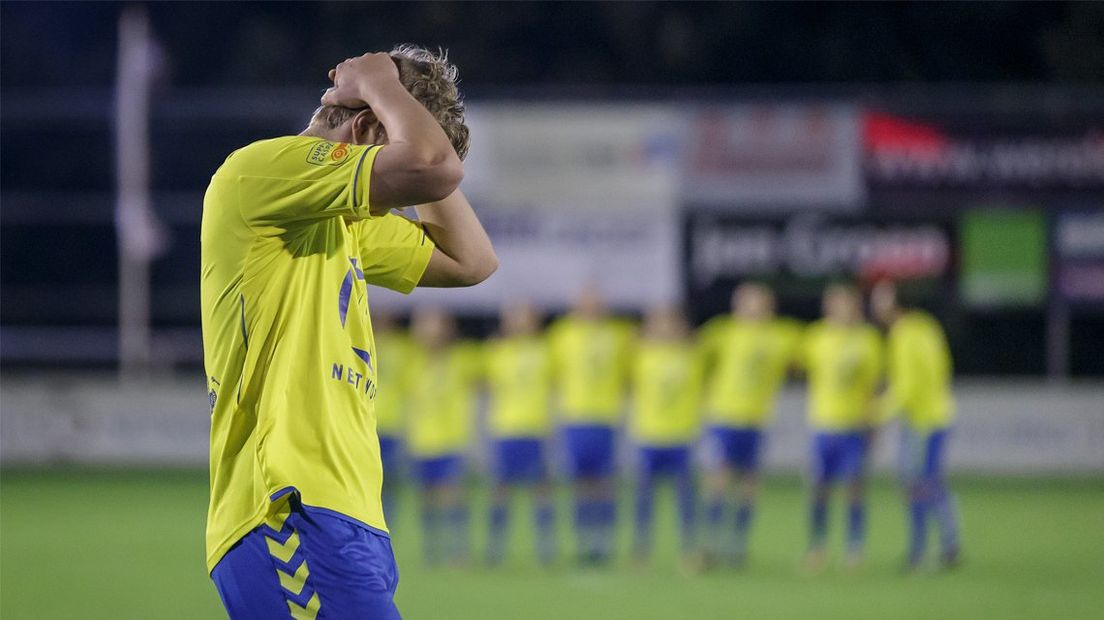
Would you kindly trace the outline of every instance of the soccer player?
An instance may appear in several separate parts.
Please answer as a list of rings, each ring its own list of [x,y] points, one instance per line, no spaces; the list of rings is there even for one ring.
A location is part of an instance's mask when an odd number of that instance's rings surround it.
[[[806,334],[802,361],[808,377],[809,422],[814,432],[812,450],[812,475],[811,532],[806,565],[809,570],[821,570],[826,560],[825,548],[830,494],[835,481],[842,480],[847,484],[849,508],[846,561],[849,568],[856,568],[861,564],[865,537],[865,471],[870,435],[877,418],[875,399],[882,372],[882,345],[879,333],[863,319],[860,292],[852,285],[836,284],[826,288],[823,298],[824,318],[809,327]]]
[[[549,330],[554,372],[562,419],[562,431],[568,470],[573,483],[574,501],[574,522],[580,562],[584,564],[605,564],[612,558],[614,532],[616,524],[614,430],[622,414],[626,387],[629,349],[632,333],[631,325],[609,315],[600,292],[595,287],[586,287],[578,297],[571,312],[555,322]]]
[[[691,570],[696,569],[696,508],[697,498],[694,475],[691,465],[691,446],[698,436],[700,428],[700,404],[703,370],[698,348],[689,337],[689,329],[682,311],[673,305],[651,308],[645,317],[641,339],[637,346],[632,364],[632,403],[628,423],[629,434],[637,448],[638,464],[635,507],[635,528],[633,554],[638,563],[645,564],[651,556],[656,479],[668,476],[673,478],[677,498],[683,566]]]
[[[492,475],[494,482],[489,522],[488,563],[497,565],[502,560],[506,544],[511,490],[521,486],[533,487],[538,560],[545,565],[552,562],[555,554],[553,497],[546,464],[545,446],[550,433],[551,358],[546,338],[541,333],[541,319],[535,308],[525,301],[504,305],[501,314],[500,334],[485,346],[485,369],[490,398],[487,422],[492,445]]]
[[[211,405],[211,489],[207,528],[207,566],[231,619],[342,617],[399,618],[393,599],[398,576],[380,501],[382,476],[373,402],[376,392],[376,357],[364,286],[368,283],[408,292],[416,286],[467,286],[487,277],[497,267],[492,247],[458,187],[468,141],[453,68],[444,58],[410,46],[385,54],[369,54],[343,62],[329,74],[333,83],[303,134],[255,142],[234,152],[214,174],[203,205],[201,291],[205,368]],[[389,213],[391,208],[418,205],[420,224]]]
[[[453,317],[438,309],[419,309],[413,316],[411,329],[415,345],[403,374],[403,390],[408,396],[406,442],[421,493],[424,559],[429,566],[445,561],[458,566],[469,558],[469,512],[465,490],[465,455],[469,447],[475,420],[474,412],[477,383],[480,371],[479,353],[474,344],[457,342]]]
[[[793,362],[800,337],[800,329],[794,321],[776,318],[774,293],[767,286],[756,283],[745,283],[736,288],[731,298],[731,314],[711,320],[701,329],[700,340],[707,366],[706,402],[707,428],[705,440],[707,466],[706,539],[708,563],[723,561],[738,568],[746,563],[748,539],[759,485],[759,472],[765,428],[774,412],[777,395]]]
[[[907,308],[899,303],[896,286],[884,281],[873,289],[871,297],[872,310],[877,320],[888,327],[887,388],[882,401],[882,413],[885,418],[897,415],[902,417],[900,453],[901,479],[907,495],[911,533],[905,563],[905,570],[915,570],[921,567],[925,555],[928,517],[933,515],[939,527],[941,539],[940,563],[947,569],[956,566],[959,560],[959,531],[954,500],[944,477],[944,463],[947,439],[954,414],[954,404],[951,392],[952,362],[944,332],[934,317],[920,310]]]
[[[397,326],[392,315],[385,312],[376,312],[372,318],[378,358],[383,361],[382,367],[377,368],[377,394],[375,400],[375,407],[380,447],[380,454],[384,475],[382,498],[385,517],[393,523],[397,492],[397,482],[402,478],[403,450],[402,446],[404,402],[407,396],[402,390],[402,383],[398,379],[403,368],[407,367],[410,359],[412,343],[408,335]]]

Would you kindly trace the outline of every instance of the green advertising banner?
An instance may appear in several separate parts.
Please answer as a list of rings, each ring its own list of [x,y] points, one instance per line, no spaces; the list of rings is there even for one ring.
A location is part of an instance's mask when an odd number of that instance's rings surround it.
[[[960,238],[961,262],[960,293],[965,304],[976,307],[1017,306],[1031,306],[1041,304],[1045,299],[1047,292],[1047,244],[1046,221],[1044,214],[1039,210],[980,209],[967,212],[963,217]]]

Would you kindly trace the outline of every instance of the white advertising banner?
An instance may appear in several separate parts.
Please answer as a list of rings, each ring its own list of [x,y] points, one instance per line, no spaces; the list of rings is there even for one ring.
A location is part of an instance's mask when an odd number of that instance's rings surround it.
[[[700,109],[689,121],[682,194],[686,201],[697,206],[721,208],[728,211],[767,212],[813,206],[821,209],[854,210],[861,207],[865,194],[861,157],[861,119],[856,107],[844,105],[803,105],[749,104]]]
[[[527,299],[549,310],[561,309],[586,285],[596,285],[614,308],[629,309],[676,300],[681,296],[679,265],[680,240],[677,214],[666,208],[639,209],[633,212],[602,210],[602,206],[593,204],[590,210],[575,211],[555,208],[509,212],[490,208],[480,213],[491,237],[500,262],[499,270],[488,280],[475,287],[462,289],[418,289],[406,296],[386,290],[373,288],[369,293],[373,309],[404,310],[417,305],[438,305],[460,311],[496,311],[501,304],[510,300]]]
[[[601,211],[633,211],[642,206],[676,207],[679,146],[683,138],[681,117],[672,107],[640,104],[587,104],[569,103],[535,104],[500,104],[472,105],[468,116],[473,146],[465,164],[464,188],[468,195],[487,202],[488,208],[521,208],[571,210],[587,213],[597,206]]]
[[[679,298],[679,223],[677,215],[679,116],[669,107],[651,105],[573,104],[509,104],[471,105],[469,120],[473,144],[465,165],[463,189],[486,226],[500,260],[500,270],[489,280],[472,289],[419,290],[408,297],[381,290],[371,292],[373,308],[405,309],[417,304],[440,304],[459,311],[494,311],[506,300],[525,298],[549,309],[561,309],[584,285],[597,284],[614,306],[629,309]]]
[[[2,397],[3,421],[0,437],[0,458],[4,464],[95,463],[173,464],[201,467],[207,464],[210,411],[202,377],[190,381],[168,380],[142,384],[120,384],[108,376],[36,375],[4,378]],[[956,472],[983,472],[1017,474],[1080,473],[1104,477],[1104,383],[1050,384],[1021,380],[960,382],[954,391],[959,411],[949,446],[949,467]],[[805,388],[795,383],[784,390],[766,442],[766,463],[773,471],[804,471],[808,462],[809,431],[805,421]],[[883,472],[892,471],[898,451],[895,428],[877,438],[873,466]],[[469,448],[475,464],[484,465],[486,451],[476,442]]]

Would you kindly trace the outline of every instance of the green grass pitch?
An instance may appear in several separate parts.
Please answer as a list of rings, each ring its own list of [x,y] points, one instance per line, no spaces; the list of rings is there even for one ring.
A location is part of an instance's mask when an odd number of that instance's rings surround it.
[[[888,480],[876,482],[871,491],[868,563],[856,574],[837,567],[812,577],[797,570],[805,538],[804,497],[800,479],[782,476],[767,481],[753,536],[752,559],[746,571],[687,576],[677,569],[674,519],[669,492],[663,492],[657,518],[658,539],[654,566],[642,569],[622,559],[609,569],[576,569],[569,564],[565,539],[563,565],[542,571],[532,560],[527,498],[519,501],[525,512],[515,514],[511,556],[501,568],[421,568],[414,498],[406,491],[392,526],[400,567],[399,605],[406,618],[507,618],[546,619],[879,618],[1104,618],[1104,478],[1041,479],[973,478],[955,480],[964,522],[965,564],[955,573],[896,574],[906,524],[897,491]],[[203,566],[203,526],[207,494],[206,473],[191,471],[46,470],[6,470],[0,480],[0,617],[7,619],[188,619],[225,617]],[[482,542],[482,509],[475,510],[475,548]],[[835,505],[833,525],[838,549],[843,507]],[[484,506],[484,491],[474,488],[475,506]],[[627,542],[628,527],[622,527],[622,542]]]

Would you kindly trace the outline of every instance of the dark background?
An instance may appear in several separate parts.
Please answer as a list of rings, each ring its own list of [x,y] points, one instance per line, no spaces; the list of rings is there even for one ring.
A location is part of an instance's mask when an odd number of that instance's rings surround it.
[[[309,95],[325,86],[325,71],[342,58],[406,41],[449,48],[470,99],[716,99],[855,100],[986,117],[996,111],[1036,115],[1042,124],[1056,124],[1073,110],[1079,118],[1099,112],[1104,71],[1104,3],[657,3],[647,2],[557,3],[227,3],[149,3],[153,28],[163,47],[163,73],[152,118],[154,207],[170,227],[171,249],[153,264],[153,323],[167,335],[194,343],[198,333],[198,218],[200,197],[210,175],[229,151],[257,138],[298,130],[310,109],[286,94]],[[13,328],[80,330],[79,355],[3,356],[5,367],[41,364],[112,365],[117,300],[111,103],[118,13],[125,4],[4,2],[0,7],[0,133],[0,283],[0,322],[9,352]],[[950,292],[926,303],[948,323],[960,371],[967,374],[1041,374],[1045,371],[1046,307],[979,311],[963,308]],[[1098,310],[1076,312],[1070,323],[1072,375],[1104,375],[1104,319]],[[817,314],[815,301],[784,300],[783,309],[807,320]],[[490,316],[469,316],[464,324],[475,334],[490,329]],[[204,119],[202,105],[226,101],[218,120]],[[1104,197],[1090,193],[1077,198],[1099,209]]]

